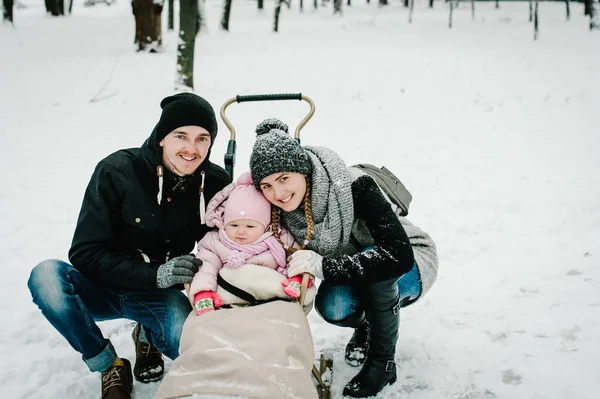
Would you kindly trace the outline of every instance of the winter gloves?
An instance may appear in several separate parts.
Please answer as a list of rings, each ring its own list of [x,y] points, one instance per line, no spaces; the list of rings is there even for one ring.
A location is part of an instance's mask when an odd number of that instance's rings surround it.
[[[288,276],[293,277],[306,272],[322,280],[323,280],[323,257],[315,252],[310,250],[298,250],[289,257]]]
[[[291,277],[280,283],[284,288],[283,290],[285,294],[292,298],[299,298],[301,293],[301,288],[302,276],[298,275],[298,276]],[[311,288],[313,285],[312,277],[308,280],[308,284],[307,288]]]
[[[198,272],[198,268],[202,265],[202,260],[198,259],[192,255],[185,255],[176,257],[159,266],[157,273],[157,288],[167,288],[173,285],[178,284],[191,283],[194,275]]]
[[[202,291],[197,293],[194,297],[194,308],[198,316],[200,315],[216,309],[222,306],[222,300],[216,292],[210,291]]]

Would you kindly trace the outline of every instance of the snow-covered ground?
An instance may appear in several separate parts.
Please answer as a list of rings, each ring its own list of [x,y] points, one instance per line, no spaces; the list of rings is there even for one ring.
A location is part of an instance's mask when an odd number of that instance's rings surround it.
[[[533,42],[533,29],[528,20],[528,3],[478,3],[475,21],[466,2],[455,11],[453,30],[447,30],[448,6],[437,0],[433,11],[422,1],[417,2],[412,24],[408,24],[408,11],[395,0],[386,8],[356,0],[341,16],[333,16],[330,2],[315,13],[309,0],[302,15],[295,0],[292,9],[283,8],[279,34],[271,33],[273,3],[266,1],[266,11],[258,14],[253,1],[234,2],[229,33],[219,30],[221,0],[208,0],[206,7],[208,30],[199,37],[196,49],[196,91],[218,107],[233,95],[266,92],[303,92],[314,99],[318,110],[303,132],[303,143],[335,148],[350,164],[362,161],[388,166],[400,176],[414,196],[410,219],[432,235],[439,247],[440,275],[432,290],[421,302],[403,311],[398,349],[399,381],[381,392],[378,398],[529,399],[596,398],[600,389],[600,143],[598,116],[600,105],[600,32],[590,33],[580,3],[571,3],[572,19],[566,22],[563,3],[540,3],[540,40]],[[41,259],[66,258],[83,193],[94,166],[101,158],[119,148],[141,145],[159,116],[159,101],[174,89],[176,33],[164,31],[165,50],[158,55],[133,52],[134,27],[129,2],[85,8],[75,1],[73,16],[58,18],[46,16],[40,0],[27,0],[28,8],[15,10],[16,29],[0,25],[0,127],[2,131],[0,219],[1,248],[5,258],[0,267],[0,398],[86,398],[99,396],[100,381],[34,307],[25,284],[30,271]],[[308,108],[300,102],[231,105],[229,114],[238,131],[237,175],[247,168],[255,123],[274,115],[295,126]],[[345,365],[341,352],[352,331],[327,325],[314,312],[309,317],[317,351],[335,354],[333,397],[339,398],[344,385],[357,370]],[[122,357],[134,358],[128,321],[100,323]],[[134,384],[134,398],[151,398],[159,384]],[[221,165],[228,134],[223,124],[213,157]]]

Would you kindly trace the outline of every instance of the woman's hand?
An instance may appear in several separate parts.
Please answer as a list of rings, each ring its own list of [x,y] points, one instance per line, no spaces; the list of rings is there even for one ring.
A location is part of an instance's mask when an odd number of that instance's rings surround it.
[[[222,300],[216,292],[210,291],[202,291],[197,293],[194,297],[194,306],[197,315],[203,314],[218,308],[222,305]]]
[[[298,250],[289,257],[288,277],[292,277],[304,273],[308,273],[322,280],[323,278],[323,268],[322,264],[323,260],[322,256],[311,250]]]

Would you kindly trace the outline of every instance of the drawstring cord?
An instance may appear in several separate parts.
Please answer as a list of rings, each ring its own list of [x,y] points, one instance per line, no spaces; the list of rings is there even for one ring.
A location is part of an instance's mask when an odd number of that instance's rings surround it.
[[[158,205],[160,205],[162,200],[163,182],[163,178],[164,174],[163,168],[160,164],[158,167],[157,165],[158,184],[159,189],[158,193],[157,198]]]
[[[201,224],[206,224],[205,221],[205,199],[203,193],[204,191],[205,173],[203,170],[201,173],[202,178],[200,188],[199,187],[200,194],[199,211]]]

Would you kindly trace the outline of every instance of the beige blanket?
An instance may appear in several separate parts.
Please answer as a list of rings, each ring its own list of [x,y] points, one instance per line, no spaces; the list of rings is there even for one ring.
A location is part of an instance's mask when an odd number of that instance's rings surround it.
[[[180,355],[173,363],[154,399],[179,398],[195,394],[233,396],[245,398],[275,399],[288,398],[317,398],[317,393],[310,375],[314,356],[312,338],[308,323],[300,306],[296,303],[276,301],[251,307],[216,310],[197,317],[193,311],[185,322],[180,345]]]

